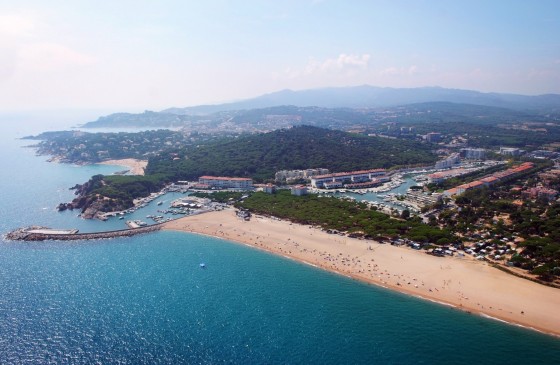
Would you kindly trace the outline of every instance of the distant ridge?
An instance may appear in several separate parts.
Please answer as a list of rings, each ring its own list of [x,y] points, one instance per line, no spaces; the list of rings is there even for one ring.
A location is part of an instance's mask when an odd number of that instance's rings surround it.
[[[412,88],[385,88],[363,85],[362,86],[303,90],[302,91],[284,90],[241,101],[221,104],[166,109],[160,112],[147,111],[137,114],[117,113],[101,117],[82,126],[88,128],[142,127],[147,128],[189,127],[194,130],[211,126],[222,125],[221,131],[232,127],[223,127],[227,121],[233,122],[238,128],[240,124],[253,123],[248,129],[253,129],[270,115],[298,115],[301,119],[299,123],[290,121],[290,125],[299,124],[307,124],[331,128],[335,128],[363,119],[364,115],[388,109],[410,108],[415,110],[433,108],[467,118],[481,114],[492,114],[495,120],[503,120],[503,116],[543,116],[560,113],[560,95],[552,94],[529,96],[512,94],[486,93],[469,90],[449,89],[438,87]],[[275,128],[289,127],[277,125]]]
[[[497,107],[520,110],[560,111],[560,94],[549,94],[533,96],[514,94],[492,93],[484,93],[471,90],[451,89],[439,87],[405,88],[385,88],[366,85],[361,86],[313,89],[297,91],[285,90],[262,95],[255,98],[229,103],[178,108],[169,108],[161,112],[182,115],[205,115],[223,111],[242,110],[288,105],[304,107],[311,106],[330,108],[377,108],[429,102],[447,102]]]

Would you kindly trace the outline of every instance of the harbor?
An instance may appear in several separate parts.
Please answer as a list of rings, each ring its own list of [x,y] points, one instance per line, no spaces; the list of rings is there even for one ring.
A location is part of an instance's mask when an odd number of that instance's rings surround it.
[[[105,214],[104,222],[113,219],[118,228],[110,230],[79,233],[79,229],[57,229],[41,226],[32,226],[15,229],[5,235],[5,239],[17,241],[35,241],[56,240],[65,241],[105,239],[119,237],[128,237],[160,230],[163,224],[187,215],[195,215],[210,211],[224,209],[222,204],[212,202],[208,199],[193,197],[177,192],[169,192],[163,191],[139,200],[135,207],[122,212],[114,212]],[[141,214],[152,213],[145,216],[148,222],[143,219]],[[161,207],[168,201],[169,208]],[[121,229],[123,224],[127,227]]]

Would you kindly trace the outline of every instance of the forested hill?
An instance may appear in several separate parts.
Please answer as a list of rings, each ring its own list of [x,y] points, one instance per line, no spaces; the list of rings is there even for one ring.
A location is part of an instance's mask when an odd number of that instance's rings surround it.
[[[151,158],[146,170],[147,174],[165,174],[173,180],[193,180],[202,175],[215,175],[245,177],[251,177],[258,181],[272,179],[276,171],[287,169],[299,169],[323,167],[335,172],[375,168],[386,168],[397,166],[433,163],[437,157],[432,154],[428,146],[417,142],[364,136],[309,126],[299,126],[288,129],[277,130],[272,132],[225,140],[201,146],[172,151]]]

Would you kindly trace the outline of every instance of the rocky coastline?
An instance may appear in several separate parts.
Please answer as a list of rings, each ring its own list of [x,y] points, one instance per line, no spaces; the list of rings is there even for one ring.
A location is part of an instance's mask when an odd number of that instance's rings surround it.
[[[110,199],[102,196],[89,194],[93,187],[94,181],[95,180],[91,179],[83,184],[77,184],[70,190],[75,190],[75,195],[78,196],[68,203],[60,203],[57,207],[57,211],[73,210],[77,209],[81,210],[80,216],[85,219],[99,219],[103,220],[103,214]],[[129,206],[115,206],[115,202],[111,201],[113,210],[125,210],[131,207]]]

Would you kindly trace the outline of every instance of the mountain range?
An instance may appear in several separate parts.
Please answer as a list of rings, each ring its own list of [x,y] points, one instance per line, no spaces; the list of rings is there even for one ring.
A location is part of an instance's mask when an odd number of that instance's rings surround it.
[[[329,108],[377,108],[429,102],[446,102],[489,106],[520,110],[560,110],[560,94],[549,94],[534,96],[498,93],[483,93],[478,91],[433,87],[411,88],[388,88],[363,85],[361,86],[313,89],[297,91],[289,90],[284,90],[263,95],[255,98],[229,103],[178,108],[170,108],[162,111],[167,113],[195,115],[208,114],[223,111],[255,109],[284,105],[290,105],[303,107],[310,106]]]
[[[83,128],[122,127],[178,127],[188,125],[195,127],[202,125],[219,124],[225,121],[239,120],[241,116],[258,109],[263,111],[263,115],[273,115],[281,113],[265,110],[288,106],[298,109],[306,108],[316,114],[326,112],[331,114],[334,109],[338,115],[342,111],[355,113],[404,106],[428,104],[432,107],[436,105],[444,105],[447,110],[455,108],[463,110],[470,105],[471,109],[482,108],[495,108],[500,114],[506,111],[517,113],[539,114],[560,113],[560,94],[550,94],[533,96],[497,93],[486,93],[470,90],[450,89],[438,87],[410,88],[384,88],[365,85],[361,86],[314,89],[298,91],[284,90],[241,101],[221,104],[170,108],[157,112],[147,111],[139,114],[117,113],[101,117],[97,121],[86,123]],[[299,111],[290,115],[300,115]]]

